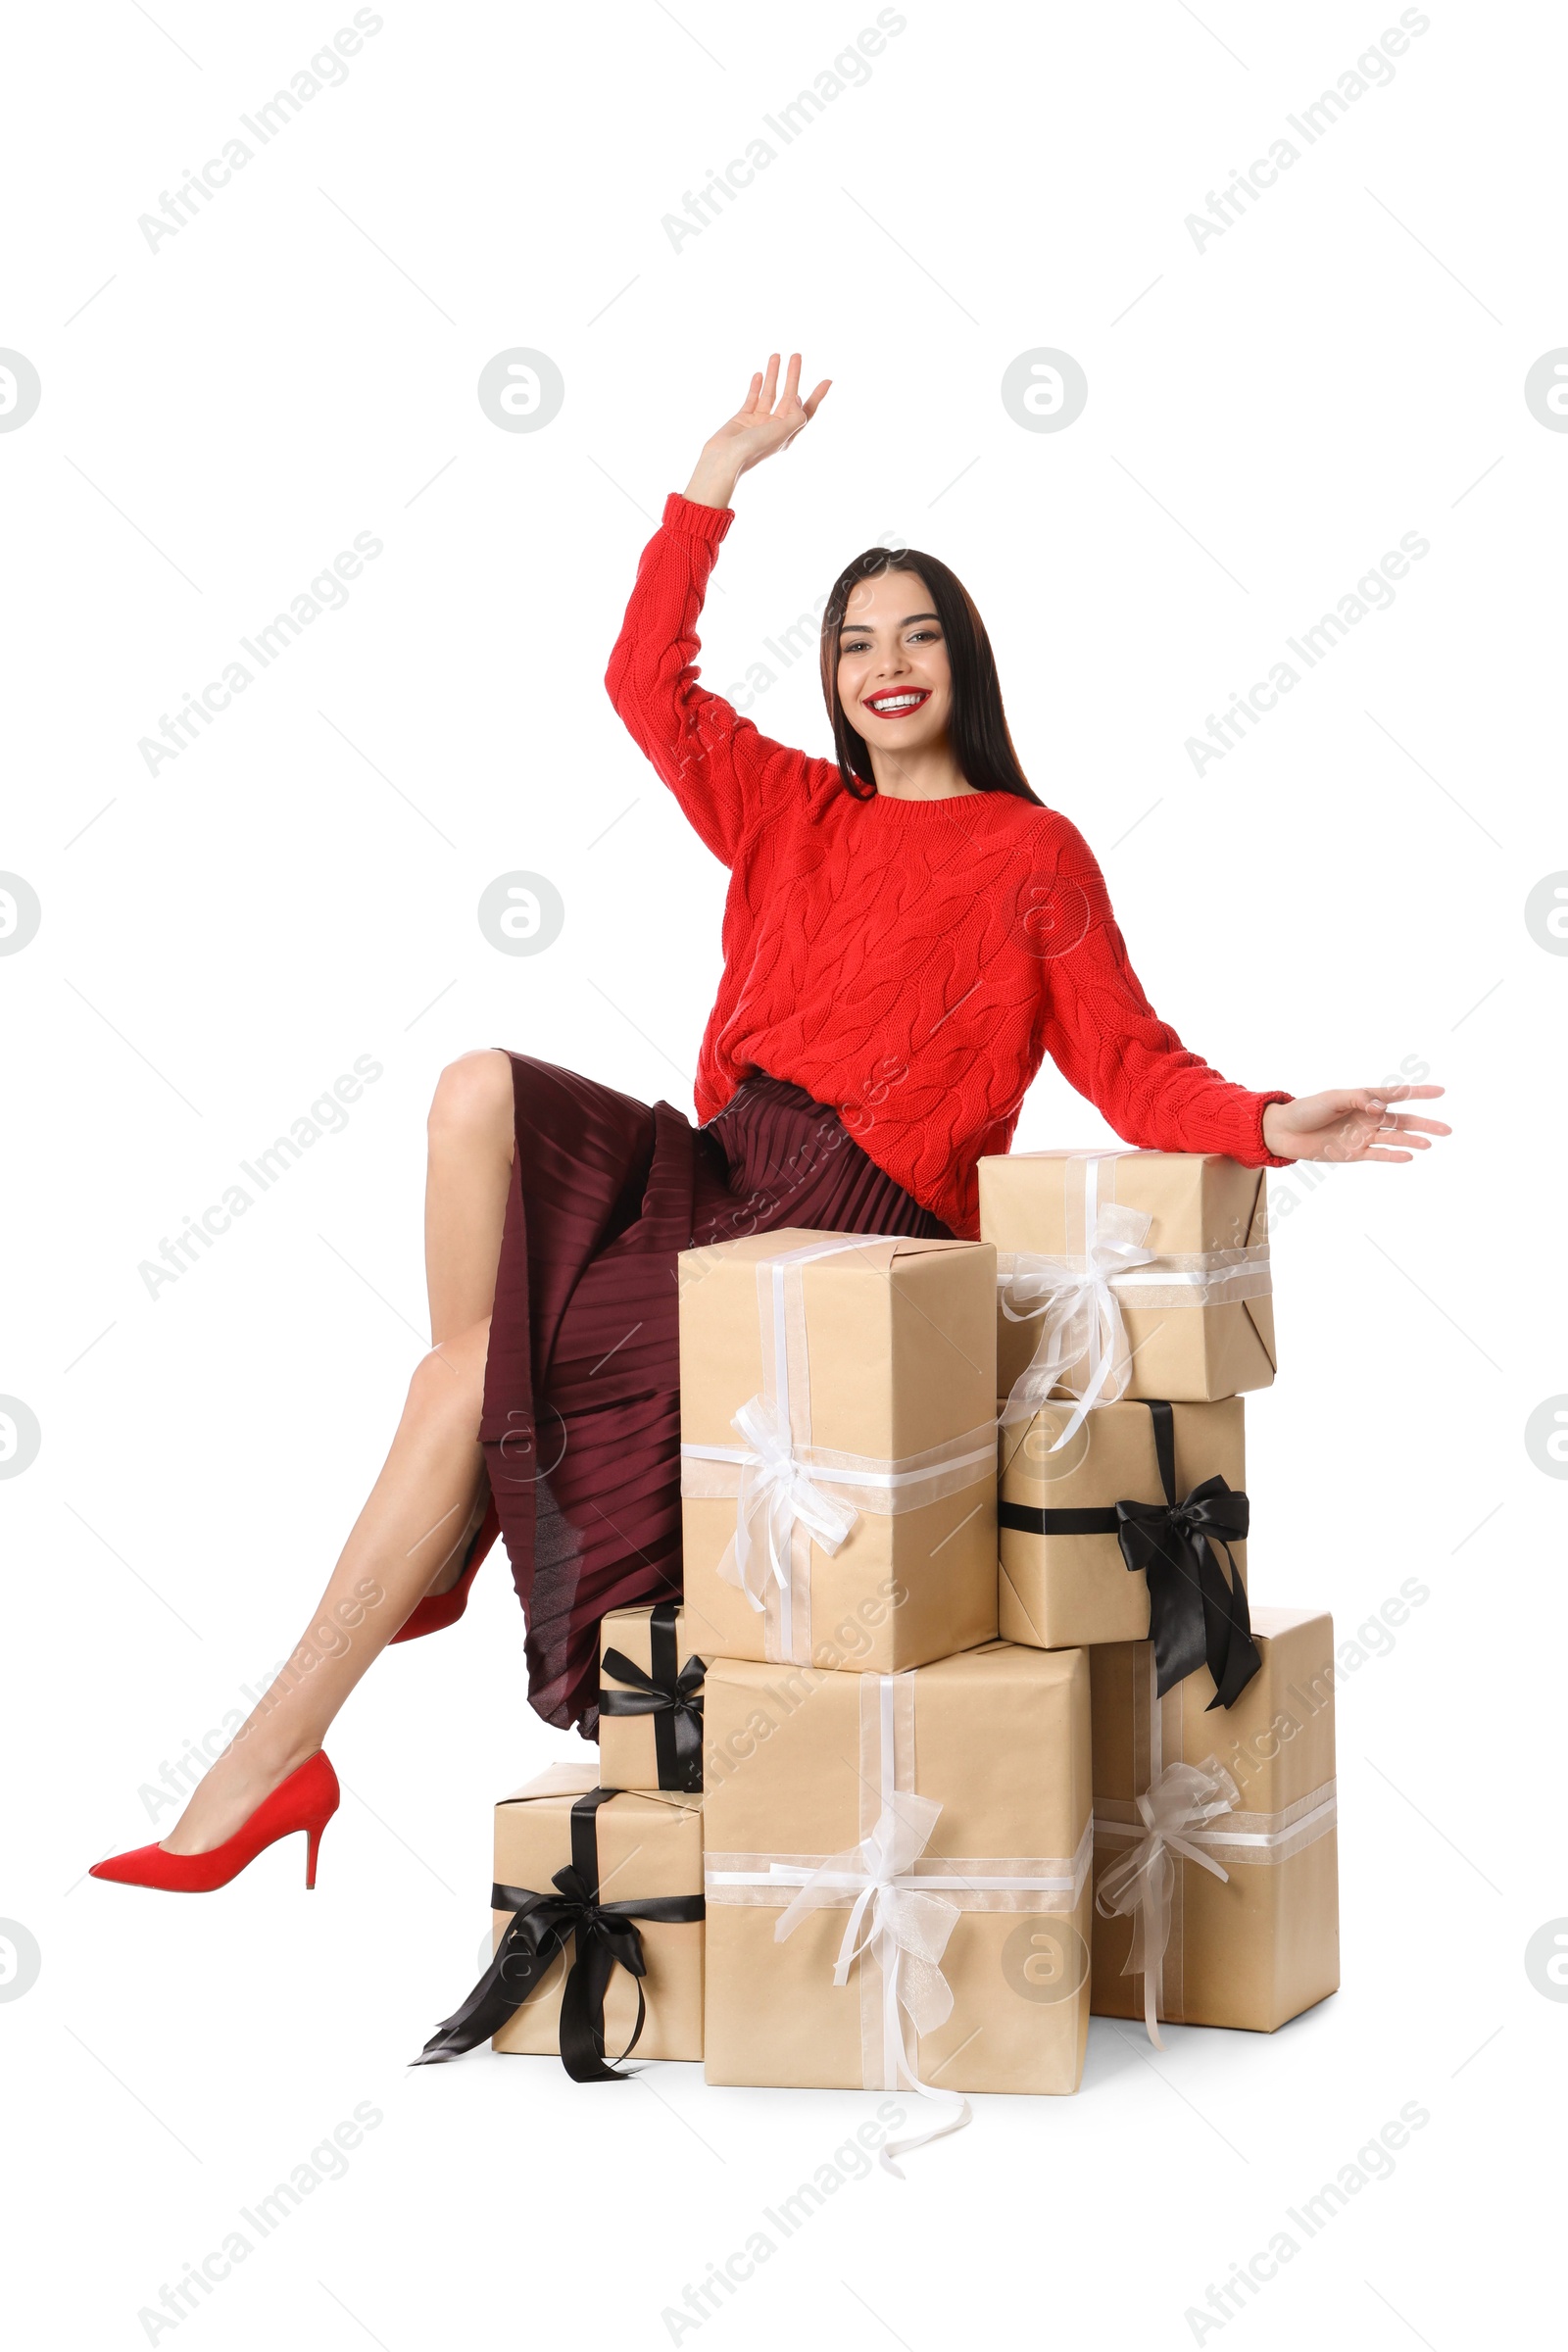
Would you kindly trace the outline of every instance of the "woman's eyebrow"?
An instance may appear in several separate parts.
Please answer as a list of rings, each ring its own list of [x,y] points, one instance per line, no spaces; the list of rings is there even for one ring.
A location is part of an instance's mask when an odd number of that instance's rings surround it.
[[[906,615],[894,625],[901,628],[907,626],[917,620],[938,620],[940,616],[934,611]],[[840,634],[863,631],[872,624],[846,621],[841,627]]]

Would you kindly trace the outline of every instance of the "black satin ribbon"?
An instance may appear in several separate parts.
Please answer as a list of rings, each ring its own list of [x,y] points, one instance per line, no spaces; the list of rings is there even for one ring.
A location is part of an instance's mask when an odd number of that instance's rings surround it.
[[[651,1672],[646,1672],[617,1648],[605,1651],[603,1670],[630,1689],[601,1689],[600,1715],[622,1717],[653,1715],[659,1788],[697,1792],[703,1786],[702,1737],[704,1662],[694,1654],[676,1671],[675,1601],[663,1601],[653,1606],[650,1623]]]
[[[1169,1401],[1144,1398],[1152,1417],[1163,1503],[1121,1500],[1108,1506],[1047,1510],[1002,1502],[999,1524],[1016,1531],[1057,1536],[1115,1534],[1128,1571],[1146,1574],[1150,1595],[1150,1637],[1154,1644],[1158,1696],[1206,1663],[1216,1690],[1206,1711],[1232,1705],[1262,1665],[1251,1632],[1246,1591],[1229,1546],[1249,1534],[1250,1501],[1217,1475],[1199,1484],[1179,1502],[1176,1494],[1173,1415]],[[1230,1576],[1219,1567],[1215,1546],[1224,1550]]]
[[[414,2064],[440,2062],[460,2056],[494,2034],[537,1987],[557,1954],[574,1940],[574,1952],[563,1992],[559,2023],[560,2055],[566,2073],[577,2082],[627,2080],[617,2067],[638,2043],[647,2012],[641,1981],[647,1971],[636,1920],[684,1923],[703,1920],[706,1900],[699,1894],[605,1902],[600,1899],[596,1817],[598,1807],[620,1791],[600,1788],[574,1800],[570,1820],[572,1863],[553,1875],[554,1894],[496,1884],[492,1890],[492,1907],[513,1914],[488,1968],[465,2001],[437,2030]],[[638,2013],[632,2035],[614,2065],[606,2060],[604,1999],[616,1964],[637,1980]]]

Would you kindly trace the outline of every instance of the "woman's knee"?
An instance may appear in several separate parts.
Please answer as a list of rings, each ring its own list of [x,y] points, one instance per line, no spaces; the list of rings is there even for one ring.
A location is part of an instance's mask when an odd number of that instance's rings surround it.
[[[487,1317],[430,1348],[416,1367],[410,1383],[410,1409],[422,1420],[440,1420],[476,1435],[481,1415],[490,1324]]]
[[[478,1050],[461,1055],[441,1072],[430,1106],[428,1125],[431,1140],[492,1143],[503,1148],[510,1147],[514,1123],[513,1074],[510,1056],[500,1050]]]

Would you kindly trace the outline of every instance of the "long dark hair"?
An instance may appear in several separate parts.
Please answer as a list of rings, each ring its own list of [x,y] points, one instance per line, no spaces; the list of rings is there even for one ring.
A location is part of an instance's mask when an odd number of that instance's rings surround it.
[[[851,593],[858,584],[894,571],[917,573],[930,595],[948,649],[953,684],[953,707],[949,740],[963,780],[979,791],[1006,793],[1043,807],[1025,777],[1008,731],[993,649],[976,606],[955,572],[933,556],[908,548],[876,547],[861,552],[841,573],[830,594],[821,623],[820,665],[823,695],[832,723],[839,771],[846,791],[861,801],[875,797],[876,789],[867,744],[848,719],[838,690],[839,641]]]

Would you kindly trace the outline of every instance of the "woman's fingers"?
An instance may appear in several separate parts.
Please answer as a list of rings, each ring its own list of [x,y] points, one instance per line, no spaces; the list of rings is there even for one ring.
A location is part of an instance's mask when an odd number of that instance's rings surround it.
[[[1331,1110],[1363,1109],[1379,1109],[1392,1104],[1417,1099],[1435,1099],[1446,1091],[1439,1085],[1401,1085],[1335,1090],[1316,1098],[1305,1099],[1309,1105],[1319,1102]]]
[[[1350,1088],[1326,1091],[1311,1097],[1298,1098],[1291,1104],[1283,1106],[1283,1117],[1298,1132],[1311,1132],[1342,1118],[1374,1111],[1381,1112],[1387,1098],[1375,1090]]]
[[[751,390],[741,413],[763,418],[799,408],[808,420],[829,388],[831,379],[823,379],[805,402],[801,401],[799,387],[802,368],[802,355],[794,352],[789,357],[782,387],[779,383],[780,353],[769,355],[766,371],[753,376]]]
[[[1378,1117],[1376,1131],[1385,1134],[1396,1132],[1401,1136],[1446,1136],[1453,1132],[1446,1124],[1423,1118],[1411,1113],[1378,1112],[1374,1105],[1365,1112],[1355,1115],[1366,1118]]]
[[[1431,1084],[1402,1084],[1383,1087],[1332,1090],[1298,1100],[1284,1108],[1279,1125],[1289,1156],[1338,1162],[1379,1161],[1407,1162],[1432,1149],[1430,1138],[1450,1136],[1452,1129],[1445,1122],[1395,1109],[1394,1104],[1439,1097],[1446,1090]],[[1300,1149],[1291,1154],[1287,1148],[1291,1139],[1299,1139]]]
[[[1400,1114],[1381,1107],[1375,1102],[1365,1111],[1355,1114],[1358,1119],[1369,1119],[1386,1131],[1422,1126],[1432,1126],[1432,1122],[1421,1121],[1409,1113]]]
[[[779,383],[780,353],[770,353],[765,370],[752,375],[748,393],[727,431],[744,430],[742,469],[789,443],[810,417],[830,387],[830,379],[823,379],[804,404],[798,394],[803,355],[791,354],[781,390]]]

